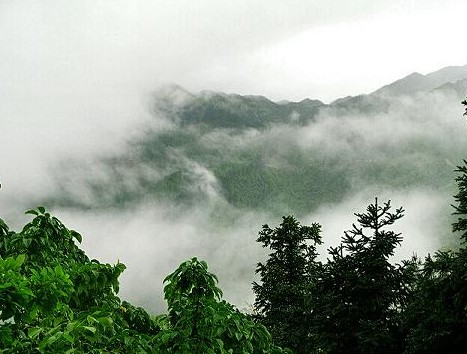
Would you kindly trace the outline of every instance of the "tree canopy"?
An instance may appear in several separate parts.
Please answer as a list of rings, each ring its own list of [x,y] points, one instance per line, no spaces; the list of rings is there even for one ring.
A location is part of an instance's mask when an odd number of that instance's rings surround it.
[[[103,264],[96,260],[90,260],[78,245],[83,238],[79,233],[66,227],[56,218],[47,213],[43,207],[27,211],[35,217],[18,233],[11,231],[4,221],[0,219],[0,353],[191,353],[283,353],[287,352],[274,345],[266,328],[221,299],[223,293],[217,286],[217,277],[208,271],[207,263],[194,258],[181,264],[179,268],[165,279],[165,295],[168,305],[168,315],[152,316],[142,308],[134,306],[118,297],[119,276],[126,269],[123,264]]]

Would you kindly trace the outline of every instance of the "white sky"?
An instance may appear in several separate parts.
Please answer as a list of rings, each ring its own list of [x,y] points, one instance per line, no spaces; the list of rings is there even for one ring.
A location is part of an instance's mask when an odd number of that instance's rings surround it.
[[[88,95],[99,94],[109,97],[123,87],[129,92],[147,92],[162,83],[177,83],[195,91],[205,89],[265,95],[274,99],[301,99],[309,97],[327,101],[351,94],[367,93],[414,71],[426,73],[448,65],[467,65],[467,52],[461,42],[465,32],[466,0],[438,0],[271,0],[255,1],[185,0],[157,1],[41,0],[35,1],[1,0],[0,7],[0,93],[15,110],[25,102],[48,105],[56,101],[79,95],[85,104]]]

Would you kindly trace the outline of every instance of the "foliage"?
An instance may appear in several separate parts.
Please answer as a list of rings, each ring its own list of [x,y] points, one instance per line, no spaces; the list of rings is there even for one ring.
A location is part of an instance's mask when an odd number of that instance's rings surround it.
[[[149,130],[132,140],[127,152],[96,161],[102,178],[93,178],[87,173],[88,168],[75,161],[62,161],[54,176],[59,190],[47,201],[48,205],[83,208],[130,208],[144,200],[189,206],[212,201],[211,189],[204,188],[202,170],[209,173],[221,198],[213,198],[220,204],[227,201],[233,215],[240,209],[272,212],[275,217],[291,214],[299,216],[308,215],[323,204],[337,203],[354,191],[372,185],[395,189],[416,187],[443,188],[452,185],[451,171],[446,168],[446,160],[452,161],[461,157],[467,145],[464,141],[446,140],[431,134],[406,135],[395,144],[391,134],[382,134],[379,139],[370,139],[357,125],[363,121],[386,130],[393,120],[385,118],[408,110],[416,115],[405,121],[409,126],[422,122],[436,126],[439,121],[427,107],[426,98],[419,97],[414,102],[421,110],[414,113],[412,105],[409,110],[402,102],[373,95],[345,99],[326,106],[312,101],[274,103],[263,98],[221,94],[195,95],[179,93],[165,98],[169,106],[162,110],[174,124],[165,129]],[[83,176],[82,185],[87,186],[91,200],[77,197],[72,187],[78,175]],[[365,101],[373,106],[371,119],[367,115]],[[186,94],[191,99],[178,100]],[[318,110],[326,114],[317,116]]]
[[[247,353],[276,354],[288,352],[274,345],[268,330],[221,299],[222,291],[216,286],[217,278],[207,270],[207,264],[194,258],[184,263],[173,273],[166,278],[165,294],[168,302],[169,314],[152,317],[143,309],[121,300],[116,296],[119,288],[118,278],[125,268],[120,262],[114,266],[89,259],[76,243],[82,240],[81,235],[67,228],[57,219],[41,208],[26,212],[36,217],[18,233],[12,232],[0,218],[0,353],[100,353],[104,352],[119,353]]]
[[[307,262],[298,263],[294,273],[282,273],[288,261],[276,257],[277,250],[286,250],[290,239],[275,237],[280,229],[272,230],[266,226],[258,241],[274,249],[266,264],[258,264],[258,270],[261,274],[263,285],[253,284],[257,298],[255,303],[261,320],[269,326],[274,337],[299,343],[298,350],[311,353],[402,353],[406,354],[451,353],[463,353],[467,345],[467,244],[467,160],[463,165],[456,168],[458,192],[454,197],[456,202],[454,214],[458,217],[453,224],[453,232],[460,232],[461,246],[458,251],[439,251],[422,261],[415,256],[398,264],[391,264],[390,258],[402,241],[401,234],[385,230],[403,216],[404,211],[401,207],[392,213],[390,201],[379,206],[378,201],[368,206],[366,213],[356,214],[358,225],[353,224],[351,230],[345,232],[340,245],[329,249],[329,258],[325,264],[317,263],[312,255]],[[283,310],[289,308],[291,295],[295,294],[292,274],[308,274],[308,285],[296,293],[306,297],[306,301],[297,306],[294,316],[288,317]],[[306,259],[298,248],[290,251],[296,257]],[[302,327],[295,327],[301,319]],[[467,107],[467,100],[462,103]]]
[[[115,265],[102,264],[95,260],[90,260],[75,242],[81,242],[81,235],[75,231],[68,229],[56,218],[47,213],[43,207],[26,212],[35,216],[19,233],[12,232],[4,222],[0,219],[0,321],[0,345],[2,353],[56,352],[99,353],[103,351],[124,352],[133,350],[147,352],[151,351],[149,332],[159,332],[154,323],[146,322],[146,329],[134,328],[128,317],[129,305],[120,301],[116,294],[118,290],[118,278],[125,268],[120,262]],[[137,314],[133,321],[140,323],[142,319],[148,319],[149,315],[144,311]]]
[[[257,240],[272,251],[264,264],[257,264],[262,284],[254,283],[256,315],[252,317],[239,312],[234,306],[222,300],[222,291],[218,288],[216,275],[209,273],[207,263],[194,258],[181,264],[177,270],[166,277],[164,290],[169,314],[152,317],[144,310],[118,298],[119,276],[126,267],[122,264],[110,265],[89,259],[78,246],[82,236],[65,226],[41,207],[27,212],[35,217],[19,233],[13,232],[0,218],[0,353],[102,353],[285,353],[291,351],[278,347],[275,343],[301,353],[394,353],[417,354],[450,352],[457,353],[467,345],[467,250],[462,247],[457,251],[441,251],[422,262],[414,258],[396,266],[388,261],[402,240],[401,235],[385,229],[403,217],[402,207],[391,213],[390,201],[380,206],[377,202],[368,206],[366,213],[356,214],[358,224],[345,233],[340,245],[329,249],[330,259],[325,263],[318,262],[316,246],[321,243],[320,225],[303,226],[292,216],[284,217],[280,226],[274,229],[264,225]],[[465,231],[460,221],[465,214],[465,168],[457,167],[459,192],[455,197],[457,203],[455,214],[460,216],[453,231]]]
[[[273,230],[265,224],[257,241],[273,250],[265,264],[259,263],[257,269],[261,277],[261,285],[254,283],[253,288],[256,295],[255,308],[259,315],[258,319],[268,327],[274,338],[280,345],[288,346],[298,353],[393,353],[402,351],[404,338],[400,324],[401,315],[413,291],[414,274],[418,268],[417,260],[406,261],[401,265],[394,265],[388,260],[402,240],[400,234],[386,229],[402,217],[404,212],[402,207],[391,213],[390,200],[380,206],[377,202],[368,206],[366,213],[356,214],[359,225],[346,232],[339,247],[329,249],[330,259],[324,264],[317,261],[316,247],[321,241],[319,225],[301,226],[293,216],[284,217],[281,226]]]
[[[464,160],[464,166],[457,166],[456,172],[460,174],[456,177],[456,181],[458,186],[458,193],[454,196],[456,203],[458,204],[454,206],[455,210],[454,214],[458,215],[458,219],[453,225],[453,231],[456,232],[458,231],[462,233],[461,235],[461,239],[463,243],[467,243],[467,160]]]
[[[310,226],[303,226],[292,216],[284,217],[279,227],[271,229],[268,225],[264,225],[257,240],[273,251],[265,263],[258,263],[256,272],[260,274],[261,284],[253,283],[253,289],[256,295],[255,308],[259,320],[268,327],[275,341],[282,346],[289,347],[297,353],[309,353],[310,347],[307,339],[307,312],[305,308],[305,303],[308,285],[317,273],[320,265],[316,260],[317,254],[316,245],[321,244],[320,225],[315,223]]]
[[[398,265],[388,261],[402,241],[401,234],[385,229],[404,216],[402,207],[392,213],[390,202],[370,204],[365,213],[356,214],[357,222],[345,233],[339,246],[328,249],[329,259],[324,263],[317,261],[317,245],[321,244],[320,225],[303,226],[292,216],[284,217],[280,226],[274,229],[264,224],[257,240],[272,251],[265,263],[256,266],[262,282],[252,284],[256,296],[254,317],[244,314],[223,299],[216,276],[208,271],[207,263],[194,258],[185,262],[164,280],[168,314],[152,316],[145,310],[120,299],[117,295],[119,288],[119,277],[126,267],[122,264],[110,265],[89,259],[78,245],[82,240],[81,235],[65,226],[42,207],[25,212],[35,217],[19,233],[12,231],[0,218],[0,353],[171,353],[268,354],[291,353],[275,344],[293,349],[297,353],[402,353],[406,354],[463,353],[467,344],[467,162],[456,168],[458,192],[454,197],[456,202],[453,232],[460,232],[461,244],[458,251],[439,251],[422,261],[414,257]],[[265,168],[268,186],[275,186],[280,175]]]
[[[354,224],[352,229],[345,232],[341,244],[329,250],[331,258],[326,264],[320,281],[314,289],[317,294],[311,294],[310,301],[315,314],[313,321],[312,332],[316,340],[317,351],[333,353],[394,353],[397,347],[397,313],[404,295],[401,286],[404,282],[403,273],[400,268],[389,262],[389,257],[393,255],[395,247],[400,244],[402,239],[400,234],[385,229],[403,216],[404,209],[400,208],[391,213],[390,201],[380,206],[376,200],[375,204],[369,204],[366,213],[356,214],[359,226]],[[370,235],[364,231],[369,229]]]
[[[417,284],[417,290],[406,312],[404,319],[404,324],[408,330],[406,354],[450,353],[463,353],[467,344],[467,251],[463,248],[459,253],[448,251],[439,251],[432,257],[427,257],[420,272]]]
[[[161,353],[240,353],[283,353],[287,352],[272,344],[271,337],[265,327],[255,322],[226,302],[221,300],[222,292],[216,285],[217,279],[215,275],[209,273],[206,262],[194,258],[181,264],[179,268],[165,279],[166,285],[164,289],[169,311],[168,318],[169,328],[159,334],[157,338],[158,348]]]
[[[425,261],[417,279],[417,290],[409,306],[404,320],[409,332],[406,353],[410,354],[441,353],[447,352],[452,353],[461,353],[467,345],[467,251],[465,247],[467,239],[467,224],[466,220],[467,210],[467,166],[458,166],[456,170],[459,174],[456,178],[458,186],[458,192],[454,197],[457,203],[454,214],[459,216],[457,220],[453,225],[453,231],[463,232],[461,236],[462,243],[459,251],[438,251],[434,257],[428,256]]]

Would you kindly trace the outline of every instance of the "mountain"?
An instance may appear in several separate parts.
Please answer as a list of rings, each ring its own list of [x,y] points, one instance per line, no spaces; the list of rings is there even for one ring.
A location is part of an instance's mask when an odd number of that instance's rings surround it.
[[[325,106],[321,101],[306,99],[300,102],[276,103],[262,96],[245,96],[208,91],[204,91],[196,96],[177,86],[173,86],[169,89],[164,88],[155,95],[154,108],[161,114],[168,116],[182,125],[204,124],[210,127],[231,128],[264,128],[270,124],[296,122],[303,124],[319,112],[320,107]]]
[[[463,66],[450,66],[429,74],[425,75],[416,72],[409,75],[404,78],[383,87],[375,91],[373,94],[384,96],[391,96],[412,95],[418,92],[427,92],[449,83],[454,83],[457,81],[467,78],[467,65]]]
[[[434,90],[443,91],[449,91],[454,92],[456,96],[462,98],[466,96],[467,90],[467,78],[453,82],[448,82],[437,88]]]
[[[467,66],[445,68],[427,75],[414,73],[367,95],[342,98],[329,104],[309,99],[298,102],[274,102],[262,96],[246,96],[207,91],[192,93],[178,86],[168,86],[153,95],[153,118],[171,121],[167,129],[150,131],[129,143],[125,154],[109,157],[92,163],[65,161],[52,174],[57,180],[57,193],[49,197],[45,204],[73,208],[125,208],[145,202],[183,206],[187,208],[212,203],[239,210],[267,211],[279,215],[290,213],[305,215],[323,205],[336,203],[365,189],[386,190],[428,189],[447,190],[452,187],[452,164],[466,156],[467,142],[460,135],[462,110],[459,103],[467,92]],[[88,199],[74,193],[76,180],[81,178],[79,190],[87,190]],[[458,115],[453,113],[452,107],[459,107]],[[411,102],[400,98],[410,96]]]

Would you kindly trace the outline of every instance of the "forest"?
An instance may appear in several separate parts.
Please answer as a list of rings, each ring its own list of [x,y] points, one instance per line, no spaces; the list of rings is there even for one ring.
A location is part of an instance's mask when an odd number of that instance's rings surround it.
[[[118,297],[120,277],[126,266],[119,262],[113,265],[90,259],[80,247],[83,235],[68,228],[42,206],[25,212],[34,218],[16,233],[0,218],[0,353],[310,353],[463,353],[467,344],[467,159],[454,170],[458,190],[454,196],[453,210],[456,220],[446,233],[457,243],[456,247],[444,248],[422,259],[416,256],[395,264],[391,258],[403,241],[403,235],[397,232],[397,223],[404,215],[405,209],[376,198],[363,212],[355,214],[356,220],[344,234],[339,244],[329,248],[324,261],[319,259],[317,247],[322,243],[321,224],[302,225],[294,216],[284,216],[277,227],[263,226],[256,240],[270,252],[266,260],[257,264],[258,282],[253,283],[255,298],[251,311],[243,312],[223,299],[216,275],[210,272],[206,262],[197,258],[188,259],[164,279],[164,295],[167,305],[167,314],[153,314]]]

